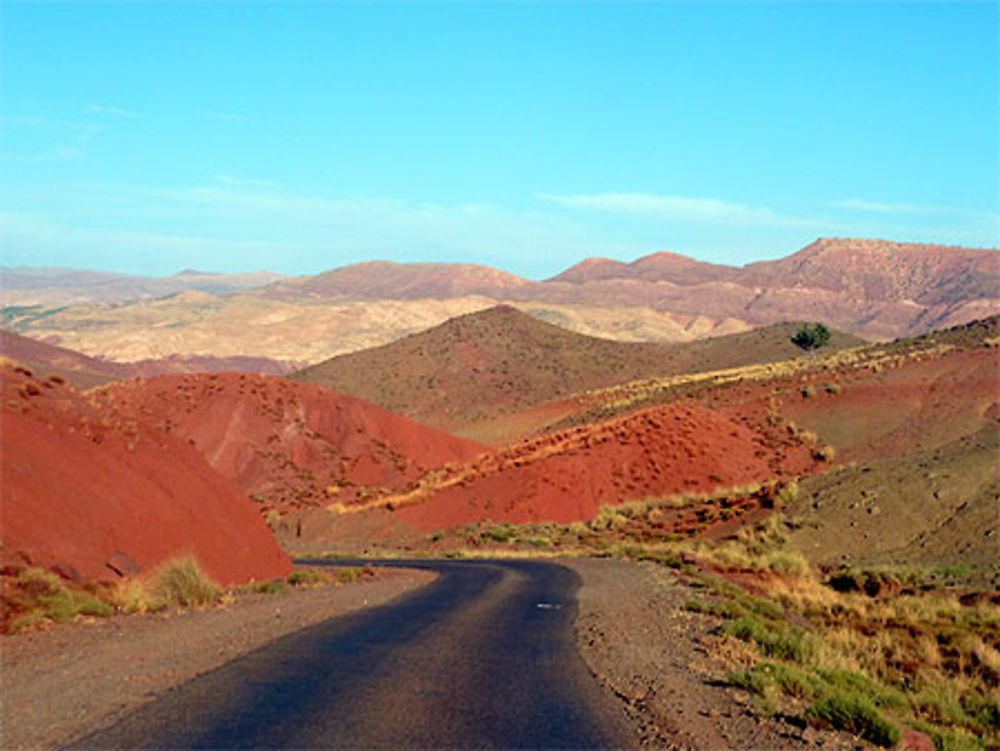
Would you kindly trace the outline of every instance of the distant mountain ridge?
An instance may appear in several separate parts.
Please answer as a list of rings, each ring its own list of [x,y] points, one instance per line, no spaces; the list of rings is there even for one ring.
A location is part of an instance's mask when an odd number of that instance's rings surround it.
[[[185,269],[174,275],[159,277],[149,277],[111,272],[79,270],[59,267],[0,267],[0,305],[62,305],[92,302],[120,302],[136,299],[158,298],[187,291],[198,291],[215,295],[236,293],[272,284],[288,277],[284,275],[268,271],[230,274],[207,272]]]
[[[707,263],[676,253],[658,252],[627,263],[605,258],[589,258],[547,280],[538,282],[483,266],[464,264],[406,264],[378,262],[346,266],[312,277],[297,278],[256,290],[250,294],[286,300],[295,298],[357,300],[483,296],[501,302],[630,308],[644,306],[667,313],[744,321],[750,327],[782,321],[820,318],[841,329],[873,338],[891,338],[967,322],[1000,311],[1000,251],[869,239],[822,238],[786,258],[739,267]]]
[[[737,271],[737,267],[702,262],[681,254],[661,251],[640,258],[630,263],[601,258],[586,259],[547,281],[580,284],[596,281],[616,279],[633,279],[647,281],[664,281],[683,286],[688,286],[726,279]]]
[[[545,281],[534,281],[500,270],[476,264],[369,262],[340,267],[314,276],[277,278],[188,272],[155,281],[154,287],[130,287],[97,272],[79,272],[83,281],[62,291],[41,288],[51,302],[33,305],[30,283],[56,283],[65,270],[19,270],[21,287],[8,288],[11,270],[2,270],[0,294],[5,326],[18,333],[55,342],[90,355],[120,361],[180,356],[250,356],[304,364],[386,343],[440,324],[453,316],[508,303],[536,317],[587,335],[631,341],[679,342],[738,332],[783,321],[821,320],[834,328],[870,339],[890,339],[919,334],[1000,313],[1000,251],[866,239],[822,238],[786,258],[739,267],[708,263],[670,252],[657,252],[628,263],[604,258],[588,259]],[[76,296],[123,294],[125,289],[139,289],[142,300],[72,304]],[[34,271],[34,282],[23,276]]]

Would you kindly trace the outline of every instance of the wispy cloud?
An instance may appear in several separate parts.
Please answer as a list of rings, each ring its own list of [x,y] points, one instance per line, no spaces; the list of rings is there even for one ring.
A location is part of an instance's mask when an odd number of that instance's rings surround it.
[[[88,111],[93,114],[105,115],[127,119],[135,119],[139,117],[138,113],[122,108],[114,106],[100,105],[96,104],[89,107]]]
[[[0,155],[0,161],[11,164],[36,164],[75,160],[84,157],[88,143],[105,129],[102,125],[86,120],[69,120],[37,115],[11,115],[0,116],[0,127],[5,143]]]
[[[539,198],[573,209],[611,213],[637,215],[684,223],[738,226],[771,227],[822,227],[826,222],[805,218],[782,215],[769,208],[712,198],[623,192],[565,195],[539,194]]]
[[[859,211],[886,214],[920,214],[939,213],[948,209],[940,207],[925,206],[903,203],[880,202],[856,198],[852,198],[837,202],[836,207]]]

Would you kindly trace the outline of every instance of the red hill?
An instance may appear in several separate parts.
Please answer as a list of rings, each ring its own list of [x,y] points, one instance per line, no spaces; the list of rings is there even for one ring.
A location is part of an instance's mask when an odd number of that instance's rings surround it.
[[[0,329],[0,353],[11,359],[24,364],[33,370],[46,375],[54,374],[62,377],[78,388],[87,388],[134,375],[130,367],[124,364],[110,362],[87,356],[81,353]]]
[[[37,379],[24,367],[7,365],[0,372],[2,391],[2,516],[0,520],[0,557],[4,564],[68,565],[87,578],[111,578],[109,562],[116,553],[123,553],[146,570],[182,553],[194,553],[212,576],[225,585],[288,575],[292,565],[254,509],[233,483],[216,473],[192,447],[137,420],[126,419],[96,405],[59,378]]]
[[[401,497],[396,516],[420,530],[428,531],[487,519],[520,523],[544,521],[567,522],[594,518],[600,507],[650,497],[702,492],[764,481],[807,471],[815,464],[809,449],[791,437],[765,433],[744,421],[692,403],[675,403],[609,422],[548,435],[528,441],[453,470],[452,476],[441,481],[440,489],[427,494],[424,501],[411,504]]]
[[[234,481],[266,510],[362,500],[375,489],[405,486],[437,466],[470,460],[487,449],[478,444],[431,429],[364,401],[322,388],[268,376],[231,374],[172,376],[110,385],[95,392],[94,397],[120,413],[150,423],[193,444],[217,471]]]

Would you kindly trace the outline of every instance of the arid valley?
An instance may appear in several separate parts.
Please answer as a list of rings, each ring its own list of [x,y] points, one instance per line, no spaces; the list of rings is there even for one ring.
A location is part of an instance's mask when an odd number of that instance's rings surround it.
[[[362,264],[300,279],[186,274],[151,280],[50,269],[3,269],[2,437],[3,739],[4,747],[96,746],[642,746],[680,748],[991,748],[1000,743],[1000,275],[1000,251],[842,239],[818,241],[786,259],[735,269],[663,253],[628,264],[589,259],[546,282],[530,282],[491,268],[443,264]],[[318,656],[347,638],[358,640],[358,676],[329,695],[339,720],[315,725],[309,701],[257,726],[230,720],[206,698],[265,689],[275,672],[287,676],[238,711],[257,716],[276,699],[315,681],[318,662],[293,669],[277,646],[308,638]],[[532,675],[521,638],[541,639],[543,615],[556,659],[533,679],[535,700],[448,693],[445,685]],[[545,680],[572,692],[533,725],[528,707],[557,701]],[[396,729],[385,704],[418,703]],[[364,651],[398,631],[399,651]],[[355,706],[359,693],[383,699]]]

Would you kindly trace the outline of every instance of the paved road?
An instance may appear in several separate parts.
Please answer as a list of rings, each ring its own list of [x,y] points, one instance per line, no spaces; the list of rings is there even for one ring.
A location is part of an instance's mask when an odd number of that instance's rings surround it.
[[[331,620],[283,638],[173,690],[125,718],[120,724],[78,740],[73,747],[270,748],[606,748],[634,745],[615,702],[598,687],[576,650],[572,627],[579,577],[567,568],[540,562],[435,561],[406,563],[442,574],[436,582],[388,605]]]

